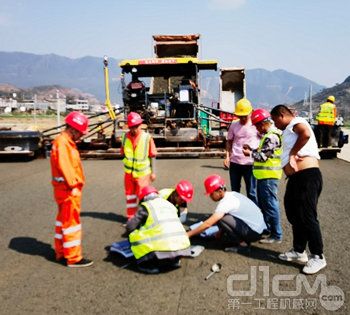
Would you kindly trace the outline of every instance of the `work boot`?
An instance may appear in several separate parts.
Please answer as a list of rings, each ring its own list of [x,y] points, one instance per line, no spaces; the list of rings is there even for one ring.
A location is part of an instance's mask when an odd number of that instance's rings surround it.
[[[303,269],[302,271],[306,274],[314,274],[318,272],[322,269],[326,267],[326,261],[324,255],[318,256],[320,255],[311,255],[311,259],[309,260],[307,264]]]
[[[93,263],[93,261],[86,259],[82,258],[79,262],[72,264],[68,264],[67,266],[71,268],[79,268],[91,266]]]
[[[283,254],[281,254],[277,257],[280,259],[286,261],[293,261],[308,262],[308,257],[305,251],[302,253],[297,252],[293,247],[291,250]]]

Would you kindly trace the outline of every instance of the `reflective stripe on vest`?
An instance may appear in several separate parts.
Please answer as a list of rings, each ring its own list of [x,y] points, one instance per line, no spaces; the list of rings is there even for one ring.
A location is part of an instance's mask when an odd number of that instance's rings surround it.
[[[170,200],[168,200],[170,196],[175,190],[176,189],[169,189],[165,188],[167,189],[158,190],[160,191],[158,192],[160,197],[164,199],[169,201],[170,203]],[[178,216],[180,216],[180,212],[179,208],[180,206],[176,204],[177,205],[173,205],[176,207]]]
[[[62,177],[52,177],[52,180],[56,182],[63,182],[66,180]]]
[[[326,102],[320,106],[320,111],[317,116],[316,119],[317,120],[322,124],[322,123],[334,125],[335,120],[334,113],[334,106],[332,103]]]
[[[176,214],[176,208],[169,202],[161,198],[157,198],[140,204],[148,210],[148,217],[144,225],[140,228],[132,232],[129,236],[129,240],[131,245],[131,249],[133,252],[136,259],[140,258],[151,252],[158,251],[176,251],[188,248],[191,245],[184,228]]]
[[[151,174],[150,160],[148,156],[150,135],[147,133],[143,132],[134,151],[132,141],[128,138],[126,134],[123,134],[122,139],[122,143],[124,150],[124,154],[125,156],[123,160],[124,164],[124,171],[129,174],[133,173],[133,178],[138,178],[146,175]]]
[[[282,152],[282,138],[280,133],[276,130],[272,130],[265,135],[262,139],[258,148],[258,152],[260,152],[262,146],[266,138],[271,134],[276,134],[280,139],[281,147],[275,151],[271,156],[266,162],[262,162],[254,161],[253,168],[253,176],[259,180],[264,179],[270,179],[272,178],[281,179],[282,175],[282,168],[280,156]]]

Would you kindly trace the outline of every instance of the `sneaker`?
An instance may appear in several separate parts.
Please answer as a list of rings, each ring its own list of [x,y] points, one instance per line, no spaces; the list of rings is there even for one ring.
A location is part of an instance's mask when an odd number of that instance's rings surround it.
[[[157,274],[159,273],[159,269],[157,267],[150,265],[146,266],[145,264],[144,267],[141,263],[141,265],[138,265],[138,269],[143,272],[149,274]]]
[[[93,263],[93,261],[86,259],[82,258],[84,259],[82,259],[78,262],[73,264],[69,264],[66,266],[73,268],[79,268],[91,266]]]
[[[239,246],[234,246],[225,248],[224,252],[239,253],[247,253],[251,252],[250,245],[245,246],[237,245]]]
[[[281,239],[277,239],[270,237],[267,238],[261,239],[259,242],[259,243],[264,244],[280,243],[283,241]]]
[[[60,264],[65,265],[67,265],[67,261],[66,258],[62,257],[60,258],[55,258],[55,261]]]
[[[176,268],[180,268],[181,266],[181,260],[180,259],[178,260],[172,264],[171,263],[171,267]]]
[[[287,261],[293,261],[308,262],[308,257],[305,251],[303,253],[299,253],[294,250],[294,248],[291,249],[291,250],[283,254],[280,254],[278,257],[279,259]]]
[[[307,264],[303,269],[302,271],[306,274],[314,274],[318,272],[325,267],[327,266],[326,261],[324,255],[318,256],[320,255],[311,255],[311,259],[309,260]]]

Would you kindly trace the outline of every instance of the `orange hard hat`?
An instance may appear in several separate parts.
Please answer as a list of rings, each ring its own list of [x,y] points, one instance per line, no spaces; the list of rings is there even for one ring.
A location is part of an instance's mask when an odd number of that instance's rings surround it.
[[[209,176],[204,182],[204,186],[206,191],[205,195],[209,195],[210,194],[221,187],[227,183],[218,175],[214,175],[216,174]]]
[[[127,117],[127,123],[128,127],[136,126],[142,124],[143,121],[141,117],[138,113],[134,112],[130,112],[128,116]]]
[[[182,199],[187,202],[192,202],[193,192],[194,192],[192,184],[188,181],[184,180],[185,181],[181,181],[176,185],[175,189],[178,194],[181,198]]]
[[[255,125],[261,121],[262,121],[271,117],[270,113],[267,110],[263,109],[257,109],[252,112],[251,121],[252,119],[252,124]]]
[[[158,195],[158,192],[156,188],[152,186],[148,186],[146,187],[145,187],[140,191],[139,198],[140,201],[145,197],[150,194],[153,193],[157,193]]]
[[[65,123],[73,128],[77,130],[83,134],[88,134],[89,132],[87,131],[88,123],[88,119],[83,113],[75,111],[74,111],[67,115],[67,116],[65,119]]]

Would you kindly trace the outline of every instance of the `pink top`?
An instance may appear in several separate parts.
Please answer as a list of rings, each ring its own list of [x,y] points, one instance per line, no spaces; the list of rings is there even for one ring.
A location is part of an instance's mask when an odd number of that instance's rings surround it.
[[[227,136],[227,140],[233,140],[232,147],[232,152],[230,160],[231,162],[242,165],[253,165],[254,161],[251,157],[243,155],[242,149],[244,144],[248,144],[252,149],[257,149],[259,145],[261,138],[255,126],[250,121],[245,125],[241,125],[239,121],[234,121],[231,125],[228,132]]]

